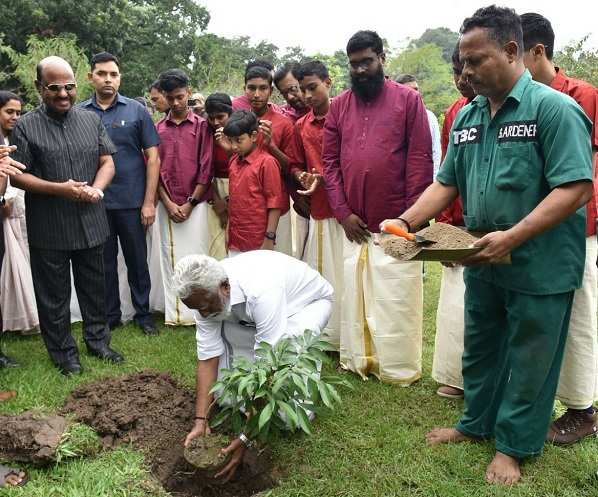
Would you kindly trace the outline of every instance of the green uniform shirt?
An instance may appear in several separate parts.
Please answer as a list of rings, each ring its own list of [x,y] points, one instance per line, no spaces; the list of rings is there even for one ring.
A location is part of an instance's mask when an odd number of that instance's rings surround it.
[[[530,73],[526,70],[515,84],[504,103],[491,120],[488,98],[479,95],[460,111],[453,124],[447,155],[437,177],[439,182],[457,187],[462,198],[465,224],[468,230],[489,232],[509,229],[532,211],[556,186],[579,180],[592,180],[590,132],[591,123],[583,111],[570,97],[532,80]],[[512,265],[490,265],[467,268],[470,275],[507,289],[530,294],[554,294],[567,292],[580,287],[585,259],[585,209],[582,208],[554,228],[526,242],[512,252]]]

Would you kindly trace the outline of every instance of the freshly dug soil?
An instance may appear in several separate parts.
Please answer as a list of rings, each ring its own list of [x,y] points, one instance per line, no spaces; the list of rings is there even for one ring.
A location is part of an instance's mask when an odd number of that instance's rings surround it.
[[[11,461],[31,463],[40,466],[54,463],[56,450],[60,443],[62,436],[68,425],[67,420],[60,416],[46,416],[31,411],[27,411],[18,415],[0,415],[0,458]]]
[[[463,229],[444,223],[435,223],[430,226],[419,231],[417,234],[429,239],[435,240],[435,242],[422,245],[394,235],[384,235],[380,241],[380,245],[384,250],[386,254],[400,260],[410,260],[418,254],[423,248],[430,249],[460,249],[467,248],[478,239]]]
[[[91,426],[101,437],[105,448],[130,443],[145,454],[153,474],[174,497],[246,497],[273,486],[275,482],[271,476],[272,466],[269,458],[265,453],[258,458],[248,450],[242,466],[234,480],[225,485],[207,476],[185,460],[183,442],[193,423],[195,397],[193,392],[179,385],[169,374],[151,370],[145,370],[139,373],[105,379],[75,389],[66,401],[63,412],[73,413],[76,419]]]
[[[211,471],[216,471],[224,467],[225,463],[230,459],[222,454],[221,450],[230,444],[230,439],[224,435],[220,434],[211,434],[206,436],[194,438],[184,450],[185,459],[191,464],[199,469]]]

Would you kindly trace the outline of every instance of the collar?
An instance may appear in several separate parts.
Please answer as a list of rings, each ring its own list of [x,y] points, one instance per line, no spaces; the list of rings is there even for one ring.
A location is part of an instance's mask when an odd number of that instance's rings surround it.
[[[246,301],[246,297],[241,288],[238,281],[235,276],[227,271],[225,265],[225,270],[227,274],[230,288],[230,304],[231,306],[242,303]]]
[[[97,109],[102,111],[106,111],[114,107],[119,104],[126,105],[126,102],[122,96],[117,92],[116,96],[111,104],[104,110],[97,102],[97,98],[95,92],[90,99],[83,103],[83,106],[89,107],[91,106]]]
[[[525,70],[511,89],[504,102],[503,105],[509,100],[514,100],[518,103],[520,103],[524,93],[528,86],[532,81],[531,73],[526,68]],[[488,106],[488,98],[481,95],[477,95],[472,101],[471,103],[480,107]]]
[[[199,118],[192,110],[188,110],[188,112],[186,116],[183,120],[179,125],[186,121],[190,122],[191,123],[195,123]],[[170,122],[174,125],[178,125],[171,119],[171,113],[170,109],[167,115],[166,115],[164,119],[166,123]]]
[[[326,119],[326,115],[322,116],[316,116],[313,110],[314,109],[310,109],[308,113],[306,115],[306,120],[311,124],[322,125],[325,123]]]
[[[250,164],[254,162],[258,156],[260,152],[258,145],[256,144],[254,148],[250,153],[250,154],[242,158],[240,157],[242,156],[237,155],[239,162],[243,163]]]
[[[550,83],[549,86],[554,89],[562,92],[566,85],[568,78],[563,70],[555,66],[556,75]]]

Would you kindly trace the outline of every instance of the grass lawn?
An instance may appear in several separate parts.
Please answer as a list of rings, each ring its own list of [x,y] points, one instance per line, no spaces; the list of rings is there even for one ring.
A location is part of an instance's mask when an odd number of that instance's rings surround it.
[[[423,380],[408,388],[385,385],[373,380],[365,382],[352,375],[347,375],[354,387],[353,391],[344,391],[342,408],[317,418],[312,437],[296,436],[277,442],[273,449],[283,475],[280,486],[271,492],[271,497],[366,497],[370,496],[481,497],[485,496],[574,497],[598,496],[598,481],[592,476],[598,467],[598,445],[594,438],[568,448],[547,447],[543,456],[523,465],[523,482],[511,489],[490,486],[484,482],[483,473],[493,454],[493,443],[471,444],[426,448],[423,436],[430,427],[454,424],[462,408],[462,402],[444,400],[435,395],[436,384],[430,378],[440,271],[439,264],[427,264],[425,303]],[[129,326],[114,332],[113,345],[128,358],[124,365],[115,367],[87,357],[79,333],[77,333],[85,375],[67,380],[52,367],[39,337],[10,337],[6,342],[6,352],[23,363],[20,369],[0,371],[0,389],[13,388],[19,391],[18,399],[0,404],[0,413],[17,413],[27,409],[51,411],[60,407],[69,391],[79,384],[94,381],[105,376],[127,373],[150,367],[171,372],[191,388],[194,384],[195,352],[194,330],[189,328],[167,329],[158,337],[145,337]],[[126,447],[104,452],[93,458],[76,459],[42,470],[28,469],[32,480],[22,489],[0,489],[0,496],[55,497],[158,497],[167,495],[153,483],[140,453]]]

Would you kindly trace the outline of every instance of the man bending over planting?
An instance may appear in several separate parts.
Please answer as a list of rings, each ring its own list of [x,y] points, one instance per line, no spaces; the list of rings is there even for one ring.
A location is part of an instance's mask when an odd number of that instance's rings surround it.
[[[255,348],[263,341],[273,345],[283,338],[302,334],[306,328],[317,334],[325,327],[331,313],[333,290],[330,284],[316,271],[303,262],[281,253],[265,250],[258,250],[243,253],[220,261],[205,255],[192,255],[184,257],[176,265],[173,279],[175,291],[184,304],[194,310],[198,358],[196,382],[196,413],[194,427],[185,440],[185,446],[194,438],[210,432],[207,419],[208,411],[213,399],[210,391],[218,376],[219,370],[231,367],[234,357],[243,356],[253,361]],[[230,462],[217,476],[231,477],[240,463],[248,440],[243,436],[239,436],[224,451],[232,454]]]

